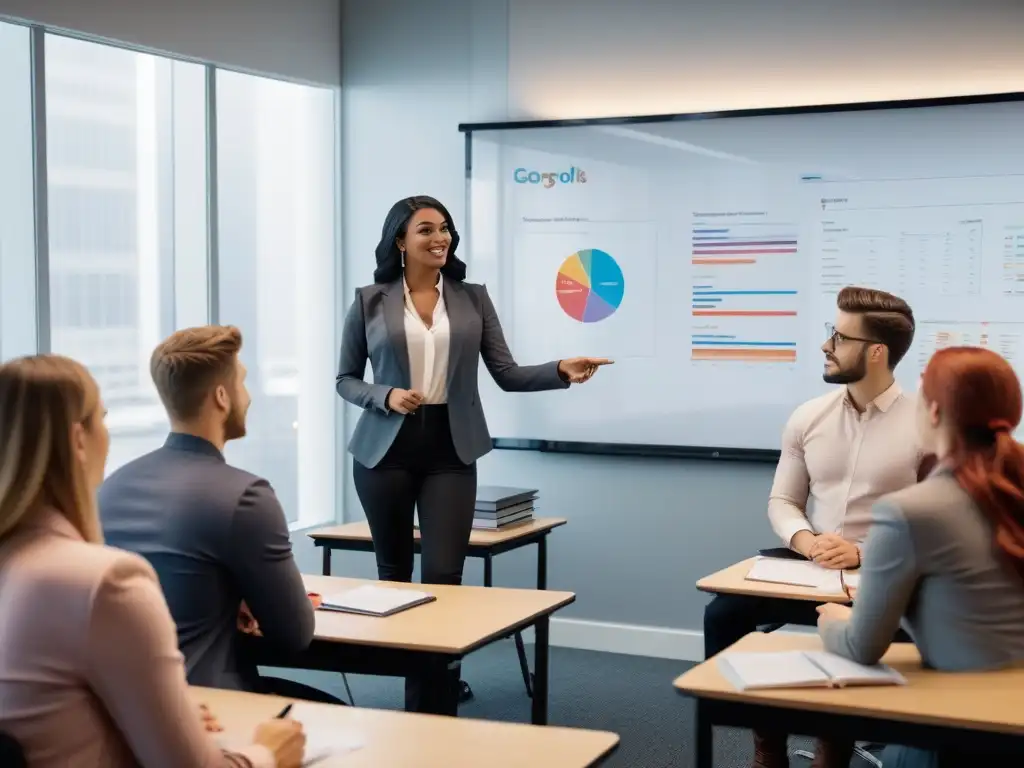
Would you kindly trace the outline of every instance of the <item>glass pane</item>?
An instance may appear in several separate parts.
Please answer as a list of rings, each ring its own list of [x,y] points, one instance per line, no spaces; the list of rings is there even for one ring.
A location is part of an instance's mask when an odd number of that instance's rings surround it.
[[[239,326],[245,338],[242,356],[248,370],[248,387],[253,400],[248,415],[248,436],[227,446],[232,462],[268,479],[275,488],[290,521],[310,525],[335,518],[335,398],[333,383],[336,350],[334,345],[335,227],[335,144],[334,91],[226,72],[218,72],[217,89],[220,322]]]
[[[75,358],[87,365],[101,386],[112,440],[108,472],[162,444],[169,427],[149,374],[149,357],[157,342],[181,324],[205,323],[206,311],[196,314],[195,305],[206,306],[205,140],[205,80],[202,66],[48,34],[46,38],[46,90],[50,257],[50,318],[52,350]]]
[[[0,152],[0,358],[4,359],[37,352],[36,321],[35,240],[33,189],[33,126],[31,92],[31,49],[29,28],[0,22]]]

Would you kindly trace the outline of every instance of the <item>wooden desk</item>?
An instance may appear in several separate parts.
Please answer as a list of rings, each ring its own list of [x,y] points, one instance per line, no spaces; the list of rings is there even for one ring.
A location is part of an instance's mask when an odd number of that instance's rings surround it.
[[[535,518],[530,521],[519,525],[513,525],[500,530],[487,530],[475,529],[471,532],[468,556],[484,559],[484,586],[492,586],[492,558],[496,555],[533,544],[538,545],[537,589],[546,589],[546,536],[554,529],[569,522],[563,518]],[[373,552],[373,544],[368,524],[363,521],[313,530],[308,534],[316,546],[323,549],[323,575],[331,575],[331,555],[333,550]],[[420,552],[421,545],[420,532],[417,528],[414,532],[414,546],[416,552]]]
[[[918,650],[910,643],[894,644],[882,661],[899,670],[909,680],[906,687],[870,687],[839,689],[794,689],[740,693],[720,674],[715,659],[703,663],[678,678],[673,685],[681,692],[697,699],[696,765],[701,768],[712,766],[712,730],[714,725],[766,729],[813,736],[902,744],[932,749],[950,748],[974,752],[1024,756],[1024,669],[981,673],[944,673],[922,669]],[[752,633],[729,650],[750,651],[821,650],[821,641],[817,636],[771,635]]]
[[[380,618],[317,610],[314,640],[310,648],[294,657],[284,659],[265,648],[257,649],[261,665],[395,676],[420,676],[439,689],[437,714],[457,715],[458,691],[441,683],[450,664],[491,643],[532,625],[535,629],[535,665],[532,722],[539,725],[548,723],[549,621],[551,614],[576,600],[574,593],[564,592],[458,586],[385,583],[393,588],[425,590],[436,596],[437,600],[388,617]],[[327,595],[377,581],[359,579],[303,575],[307,590]]]
[[[443,766],[447,768],[473,768],[485,764],[490,768],[518,768],[529,765],[580,768],[598,765],[617,748],[619,737],[612,733],[552,727],[539,728],[535,726],[336,706],[303,702],[302,706],[319,708],[328,711],[339,727],[359,733],[365,744],[354,752],[317,764],[326,768],[382,768],[388,766]],[[275,716],[288,700],[277,697],[196,687],[190,690],[194,701],[207,704],[229,736],[237,734],[241,741],[249,737],[257,724]]]
[[[756,596],[771,599],[809,601],[817,603],[849,603],[849,598],[844,594],[833,594],[825,593],[806,587],[747,580],[746,575],[753,565],[755,558],[749,558],[703,578],[696,583],[697,589],[708,593],[734,594]]]
[[[568,521],[563,518],[548,518],[540,517],[521,524],[509,526],[500,530],[474,529],[471,534],[468,552],[469,557],[482,558],[484,567],[483,580],[485,588],[493,585],[493,557],[497,555],[533,544],[537,544],[537,590],[547,589],[547,536],[556,528],[565,525]],[[308,534],[316,546],[322,549],[322,571],[325,576],[331,575],[332,555],[333,550],[346,551],[373,552],[373,543],[368,524],[364,522],[356,522],[313,530]],[[530,670],[521,633],[517,631],[514,636],[521,670],[528,695],[533,696],[533,677]],[[421,552],[420,530],[414,529],[414,552]]]

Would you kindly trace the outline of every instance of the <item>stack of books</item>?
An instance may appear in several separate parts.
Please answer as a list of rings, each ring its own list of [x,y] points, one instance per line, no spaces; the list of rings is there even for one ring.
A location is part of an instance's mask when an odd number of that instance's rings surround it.
[[[499,486],[480,486],[477,491],[477,495],[473,525],[474,528],[496,530],[514,524],[526,522],[533,518],[534,502],[538,495],[537,489],[529,489]]]

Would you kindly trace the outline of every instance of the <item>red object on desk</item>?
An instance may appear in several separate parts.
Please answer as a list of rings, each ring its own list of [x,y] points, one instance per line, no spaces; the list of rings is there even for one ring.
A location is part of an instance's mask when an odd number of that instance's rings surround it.
[[[320,608],[323,601],[322,594],[311,592],[307,593],[312,605],[315,610]]]

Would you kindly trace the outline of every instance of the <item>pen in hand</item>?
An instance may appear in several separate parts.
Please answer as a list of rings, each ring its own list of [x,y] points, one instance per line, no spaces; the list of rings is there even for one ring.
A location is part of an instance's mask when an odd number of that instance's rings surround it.
[[[290,703],[284,707],[275,717],[275,719],[282,719],[286,717],[289,713],[292,708],[293,704]]]

